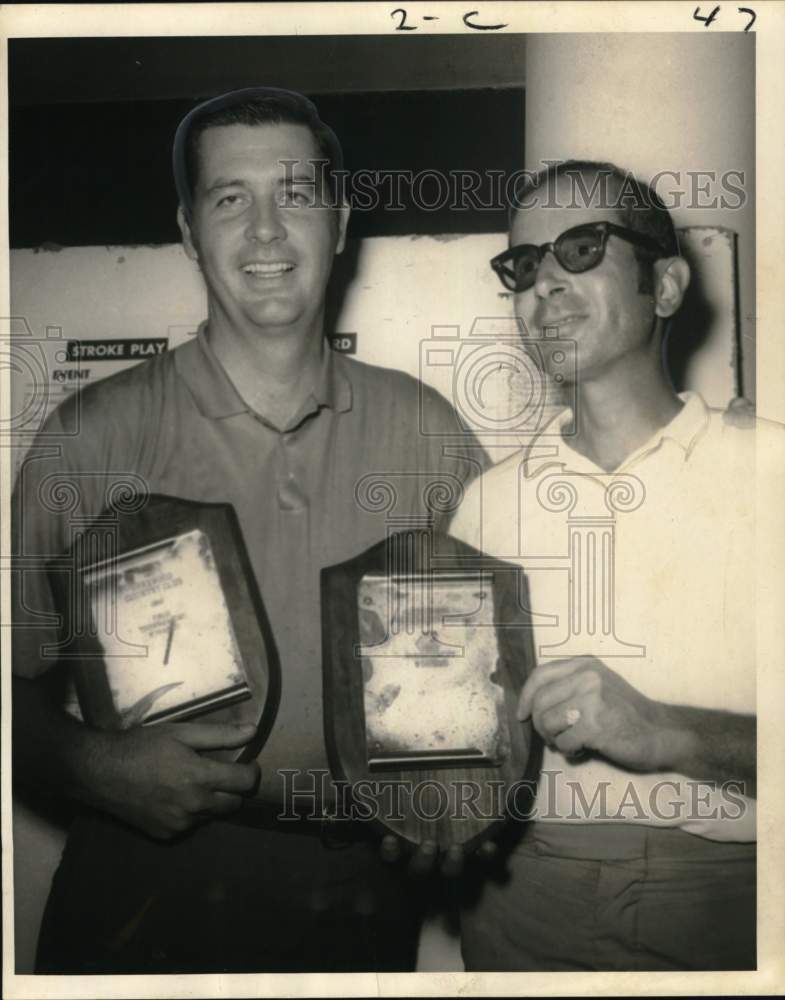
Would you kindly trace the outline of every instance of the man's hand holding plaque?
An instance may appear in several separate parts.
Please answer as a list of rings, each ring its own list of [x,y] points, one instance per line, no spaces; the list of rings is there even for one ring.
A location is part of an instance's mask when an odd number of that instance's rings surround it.
[[[100,744],[102,753],[85,762],[84,781],[91,790],[91,803],[158,839],[170,839],[215,816],[231,813],[241,806],[243,797],[253,793],[260,777],[257,762],[218,761],[204,755],[204,751],[237,751],[254,739],[255,725],[189,721],[101,734]]]
[[[435,841],[427,841],[415,846],[395,835],[388,834],[383,837],[380,848],[381,858],[390,863],[397,863],[405,859],[408,873],[413,877],[422,877],[431,873],[437,867],[441,876],[445,878],[458,878],[463,872],[469,852],[461,845],[452,845],[444,852],[440,854],[438,846]],[[471,853],[471,857],[484,862],[491,862],[498,856],[498,848],[494,840],[484,840]]]

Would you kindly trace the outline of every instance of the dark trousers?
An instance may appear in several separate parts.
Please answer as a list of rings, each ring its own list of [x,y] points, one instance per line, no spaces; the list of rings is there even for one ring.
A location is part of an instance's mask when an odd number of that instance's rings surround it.
[[[398,868],[379,859],[377,836],[340,823],[320,831],[296,826],[280,830],[215,820],[173,843],[158,843],[106,817],[92,815],[76,820],[54,880],[41,927],[36,972],[85,974],[343,971],[410,971],[415,967],[421,908],[417,889]]]
[[[466,901],[461,914],[462,949],[468,971],[689,970],[737,970],[756,968],[756,884],[755,845],[710,841],[679,830],[620,824],[539,823],[531,823],[505,859],[505,870],[477,885],[472,899]]]

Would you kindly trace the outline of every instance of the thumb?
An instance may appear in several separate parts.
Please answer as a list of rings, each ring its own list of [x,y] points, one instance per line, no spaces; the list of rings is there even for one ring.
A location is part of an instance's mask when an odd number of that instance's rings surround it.
[[[534,671],[526,681],[520,693],[516,710],[516,716],[519,721],[524,722],[531,716],[533,695],[535,688],[535,682],[531,681],[536,675]]]
[[[403,853],[398,838],[392,835],[385,835],[381,844],[380,851],[382,859],[387,862],[397,862],[401,857]]]
[[[256,727],[252,724],[212,723],[208,722],[183,722],[174,724],[168,730],[172,736],[185,745],[195,750],[228,749],[241,747],[248,743],[256,731]]]

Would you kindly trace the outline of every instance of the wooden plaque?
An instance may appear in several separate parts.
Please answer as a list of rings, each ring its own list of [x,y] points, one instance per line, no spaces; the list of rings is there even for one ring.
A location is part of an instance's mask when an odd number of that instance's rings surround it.
[[[256,737],[240,750],[212,751],[211,756],[233,760],[252,760],[266,741],[276,714],[280,691],[280,670],[276,649],[233,506],[224,503],[206,504],[161,495],[124,499],[122,505],[108,510],[76,536],[70,552],[72,569],[68,582],[59,574],[52,576],[66,612],[67,638],[59,655],[71,661],[82,717],[97,728],[120,729],[202,717],[212,722],[251,723],[256,726]]]
[[[456,539],[422,530],[395,534],[350,561],[321,571],[325,733],[333,777],[347,784],[353,795],[353,813],[415,843],[434,840],[442,849],[458,843],[470,848],[504,819],[510,795],[515,794],[516,814],[532,800],[541,758],[541,744],[531,725],[518,722],[515,713],[520,690],[535,664],[525,575],[517,566],[487,557]]]

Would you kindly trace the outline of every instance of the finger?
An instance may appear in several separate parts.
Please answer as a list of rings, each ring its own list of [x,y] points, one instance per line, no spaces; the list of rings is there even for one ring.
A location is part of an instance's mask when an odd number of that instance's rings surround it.
[[[524,721],[531,716],[533,700],[542,687],[571,675],[583,665],[585,658],[579,657],[555,661],[540,665],[534,670],[525,683],[522,689],[518,705],[517,716],[520,721]]]
[[[484,862],[489,862],[496,858],[498,854],[498,845],[493,841],[483,841],[480,845],[475,853],[475,856]]]
[[[448,849],[441,864],[440,870],[443,877],[450,878],[457,878],[462,872],[464,867],[465,855],[464,848],[460,845],[451,845]]]
[[[569,676],[541,688],[535,696],[532,705],[532,717],[536,730],[547,739],[567,728],[574,725],[586,711],[587,696],[591,696],[597,687],[597,675],[591,668],[591,664],[584,662],[579,669]]]
[[[210,815],[224,815],[235,811],[241,807],[243,799],[240,795],[223,792],[214,792],[209,795],[208,800],[200,811],[200,813]]]
[[[242,747],[249,742],[256,732],[256,727],[252,724],[244,724],[193,722],[183,722],[170,725],[169,731],[181,742],[195,750],[229,749]]]
[[[566,755],[575,756],[579,755],[586,747],[587,734],[585,728],[579,723],[574,726],[568,728],[556,736],[553,741],[554,746],[560,751]]]
[[[394,863],[400,860],[403,855],[402,847],[399,839],[393,835],[385,835],[380,846],[380,855],[385,862]]]
[[[209,817],[195,813],[187,813],[182,816],[168,819],[161,824],[156,824],[148,829],[152,836],[163,840],[170,841],[177,838],[208,821]]]
[[[581,718],[582,712],[579,701],[573,694],[557,705],[543,712],[534,711],[533,720],[536,729],[545,740],[552,741],[560,734],[576,725]]]
[[[560,705],[581,693],[582,687],[583,674],[577,672],[563,678],[555,680],[551,683],[540,687],[532,701],[531,712],[532,716],[542,715],[549,710]]]
[[[204,784],[208,785],[212,790],[238,794],[248,794],[256,788],[261,772],[258,764],[254,761],[243,763],[222,762],[205,759]]]
[[[424,841],[416,850],[409,864],[408,869],[411,876],[423,876],[431,872],[434,866],[437,855],[437,846],[435,842],[431,841]]]

